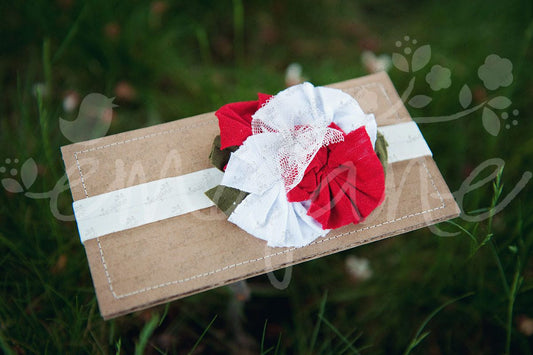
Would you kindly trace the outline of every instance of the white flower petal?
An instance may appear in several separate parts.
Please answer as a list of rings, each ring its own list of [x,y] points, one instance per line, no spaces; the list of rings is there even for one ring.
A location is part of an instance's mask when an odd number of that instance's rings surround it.
[[[377,135],[377,124],[373,114],[366,114],[355,99],[351,96],[337,89],[318,87],[317,89],[322,99],[324,110],[327,115],[331,115],[331,121],[339,126],[345,133],[349,133],[365,125],[365,128],[374,146]]]
[[[271,163],[273,157],[265,153],[271,150],[271,145],[279,145],[280,136],[274,132],[250,136],[236,152],[232,153],[224,174],[221,185],[235,188],[250,193],[260,194],[270,187],[274,184],[280,181],[280,173],[276,169],[276,165]]]
[[[307,210],[303,207],[301,203],[291,203],[287,199],[283,184],[280,183],[273,186],[262,194],[250,194],[241,202],[230,216],[228,220],[256,237],[267,241],[267,245],[271,247],[301,247],[307,245],[318,237],[326,235],[330,230],[323,230],[318,222],[311,217],[307,215]]]

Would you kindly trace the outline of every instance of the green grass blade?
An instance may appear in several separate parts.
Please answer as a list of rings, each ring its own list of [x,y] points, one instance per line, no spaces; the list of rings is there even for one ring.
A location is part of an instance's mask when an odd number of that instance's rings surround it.
[[[235,56],[237,64],[242,64],[244,59],[244,9],[242,0],[233,0],[233,13],[234,35],[234,40]]]
[[[427,316],[418,329],[414,337],[406,349],[404,355],[410,354],[410,353],[423,339],[429,335],[429,332],[426,332],[421,335],[422,332],[431,319],[443,309],[449,305],[474,294],[472,291],[466,294],[448,301],[443,304],[437,308],[431,313]]]
[[[119,338],[115,345],[116,350],[115,354],[118,355],[122,354],[121,353],[122,342],[121,338]]]
[[[207,31],[202,27],[198,27],[196,30],[196,37],[200,50],[201,55],[204,63],[207,65],[211,65],[212,63],[212,59],[208,35],[207,36]]]
[[[190,355],[193,354],[193,353],[210,328],[216,319],[217,317],[217,315],[214,316],[214,317],[197,340],[196,342],[188,354]]]
[[[511,337],[512,329],[512,321],[515,299],[516,301],[516,296],[519,290],[522,283],[523,279],[520,275],[520,260],[518,259],[512,285],[509,294],[509,299],[507,311],[506,339],[506,349],[505,354],[510,354]]]
[[[354,346],[353,348],[352,342],[347,339],[337,328],[324,317],[322,315],[322,322],[328,326],[346,345],[354,354],[359,354],[359,352]]]
[[[266,331],[267,325],[268,320],[265,320],[263,330],[261,339],[260,348],[261,354],[264,354],[264,343]]]
[[[63,53],[70,44],[77,33],[80,25],[80,23],[84,16],[87,11],[87,4],[85,4],[79,15],[73,24],[65,37],[59,46],[50,62],[54,63],[61,57]]]
[[[50,56],[51,57],[50,39],[46,38],[43,42],[42,56],[44,76],[46,88],[48,92],[51,90],[52,86],[52,67],[51,63],[52,63]]]
[[[502,283],[506,295],[508,296],[510,293],[509,285],[505,274],[501,260],[496,249],[496,247],[493,240],[490,240],[490,248],[493,255],[495,259],[498,269]]]
[[[0,331],[0,348],[2,349],[3,353],[3,354],[10,355],[15,355],[15,353],[7,343],[2,333]]]
[[[282,333],[280,333],[278,337],[278,339],[274,352],[274,354],[278,354],[280,350],[281,341],[282,335]]]
[[[326,291],[324,294],[323,298],[320,305],[318,317],[312,334],[310,346],[309,351],[310,353],[314,350],[319,331],[323,317],[325,309],[325,304],[326,306],[328,292]]]
[[[150,337],[153,333],[157,327],[160,319],[158,314],[154,314],[150,320],[145,325],[141,331],[139,336],[139,340],[135,347],[135,355],[141,355],[145,353],[145,349],[148,343]]]
[[[165,308],[163,314],[160,319],[158,325],[159,326],[161,326],[165,319],[168,313],[169,309],[170,303],[167,303],[165,306]]]

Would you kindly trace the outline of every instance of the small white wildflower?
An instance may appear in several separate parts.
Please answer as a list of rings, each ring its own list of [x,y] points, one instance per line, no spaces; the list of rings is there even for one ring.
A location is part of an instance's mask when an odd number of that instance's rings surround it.
[[[47,85],[44,83],[38,82],[40,83],[35,83],[32,88],[32,92],[35,97],[36,97],[40,94],[43,98],[48,96],[49,91]]]
[[[529,336],[533,335],[533,319],[525,315],[520,315],[517,320],[518,326],[518,330],[523,334],[529,337]]]
[[[302,66],[298,63],[292,63],[287,67],[285,75],[285,83],[287,87],[288,87],[299,84],[305,81],[303,77],[302,76]]]
[[[351,255],[346,258],[345,263],[347,271],[351,277],[355,280],[359,281],[363,281],[371,278],[373,273],[371,269],[369,264],[369,260],[365,258],[359,258],[355,256]]]
[[[377,57],[373,52],[369,51],[364,51],[361,56],[362,63],[366,70],[370,73],[374,73],[382,71],[388,71],[392,65],[392,61],[389,55],[383,54]]]
[[[74,111],[78,106],[79,105],[80,97],[78,93],[74,91],[69,91],[64,97],[62,102],[63,108],[65,112],[70,113]]]

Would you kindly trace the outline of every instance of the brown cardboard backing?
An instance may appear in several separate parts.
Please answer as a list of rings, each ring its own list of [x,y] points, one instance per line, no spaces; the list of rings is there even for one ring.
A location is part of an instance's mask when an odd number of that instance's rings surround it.
[[[87,241],[85,247],[101,313],[107,319],[250,277],[409,231],[455,217],[460,212],[432,158],[424,157],[389,165],[386,178],[386,199],[363,223],[335,230],[303,248],[269,248],[264,241],[254,238],[226,220],[225,215],[213,207]],[[77,200],[134,185],[173,176],[181,175],[211,167],[208,158],[212,140],[219,133],[217,120],[213,112],[154,126],[61,147],[73,198]],[[380,73],[331,85],[343,90],[356,98],[366,112],[374,112],[379,126],[411,121],[410,117],[387,75]]]

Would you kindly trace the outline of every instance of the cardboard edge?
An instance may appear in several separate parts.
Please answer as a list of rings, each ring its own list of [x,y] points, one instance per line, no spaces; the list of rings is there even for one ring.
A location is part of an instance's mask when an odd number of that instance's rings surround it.
[[[384,70],[373,74],[328,85],[326,86],[329,87],[336,88],[341,90],[353,88],[355,86],[365,85],[365,83],[369,83],[378,82],[382,84],[386,94],[391,104],[390,112],[394,112],[398,115],[398,119],[387,118],[387,115],[378,122],[379,126],[389,125],[411,121],[413,121],[395,86],[389,76]]]
[[[140,128],[84,142],[70,144],[60,147],[65,167],[69,166],[73,171],[76,164],[73,153],[101,144],[106,144],[138,134],[142,130],[144,134],[151,131],[156,132],[161,130],[168,125],[186,125],[190,121],[214,116],[214,112],[209,112],[164,123],[147,127]],[[460,215],[460,209],[452,198],[454,210],[431,221],[427,221],[396,230],[364,241],[310,255],[300,259],[276,265],[272,270],[278,270],[288,266],[298,264],[366,244],[385,239],[456,217]],[[177,295],[159,299],[121,311],[104,314],[99,304],[100,311],[104,319],[110,319],[133,312],[186,297],[197,293],[209,290],[241,280],[260,275],[271,270],[269,269],[255,272],[212,284]],[[342,91],[342,87],[359,86],[366,82],[382,81],[392,102],[400,105],[394,109],[401,111],[400,118],[410,121],[410,116],[388,75],[382,72],[360,78],[352,79],[329,85],[329,87],[339,87]],[[71,195],[75,201],[73,187],[81,189],[81,184],[76,184],[76,174],[69,175],[67,170],[67,174],[71,187]],[[449,190],[436,163],[431,159],[439,173],[435,178],[442,180],[447,190],[442,193],[449,193]],[[401,122],[397,121],[390,124]]]
[[[142,130],[160,130],[167,125],[175,124],[177,122],[184,122],[197,119],[203,116],[214,116],[215,111],[212,111],[170,121],[130,130],[98,138],[91,139],[86,141],[67,144],[59,147],[64,157],[67,152],[69,154],[78,151],[83,150],[89,147],[102,144],[106,144],[115,140],[119,140],[130,135],[137,133]],[[355,86],[361,85],[366,82],[382,81],[395,90],[387,90],[387,94],[395,101],[401,101],[401,100],[390,78],[386,72],[377,72],[379,73],[372,74],[357,78],[347,80],[332,84],[321,86],[343,89],[349,88]],[[409,116],[402,102],[403,109],[408,117]]]
[[[451,214],[442,216],[428,223],[424,222],[417,224],[381,235],[369,241],[364,241],[360,243],[355,243],[342,248],[332,249],[322,253],[318,253],[290,262],[282,263],[271,269],[251,273],[230,279],[228,279],[224,282],[220,282],[195,289],[189,291],[176,296],[164,298],[118,312],[114,313],[113,312],[104,314],[100,308],[101,314],[104,320],[109,320],[138,311],[177,300],[203,292],[211,290],[237,282],[258,276],[263,275],[268,272],[282,269],[290,266],[297,265],[323,257],[325,257],[340,252],[348,250],[364,245],[384,240],[426,227],[437,224],[444,221],[453,219],[459,217],[459,211]]]
[[[177,124],[180,126],[186,125],[189,121],[196,120],[203,120],[213,118],[215,111],[212,111],[178,119],[149,126],[134,129],[98,138],[91,139],[86,141],[73,143],[61,146],[60,149],[63,155],[68,154],[72,154],[96,146],[109,144],[119,140],[128,139],[128,137],[138,135],[141,131],[146,132],[156,133],[165,129],[165,127]],[[147,133],[141,133],[145,135]]]
[[[388,231],[382,234],[373,236],[366,239],[320,252],[316,252],[301,258],[286,262],[281,263],[270,269],[265,269],[249,273],[233,278],[229,278],[224,281],[202,286],[170,297],[165,297],[140,305],[115,312],[104,313],[103,309],[99,306],[102,317],[106,320],[112,319],[126,314],[187,297],[202,292],[210,290],[242,280],[257,276],[263,275],[268,272],[282,269],[289,266],[296,265],[340,252],[400,235],[458,217],[460,214],[460,210],[443,177],[432,157],[425,157],[426,162],[432,165],[435,171],[431,176],[439,181],[445,189],[440,192],[443,197],[446,201],[446,208],[441,215],[431,215],[431,219],[422,221],[399,229]]]

